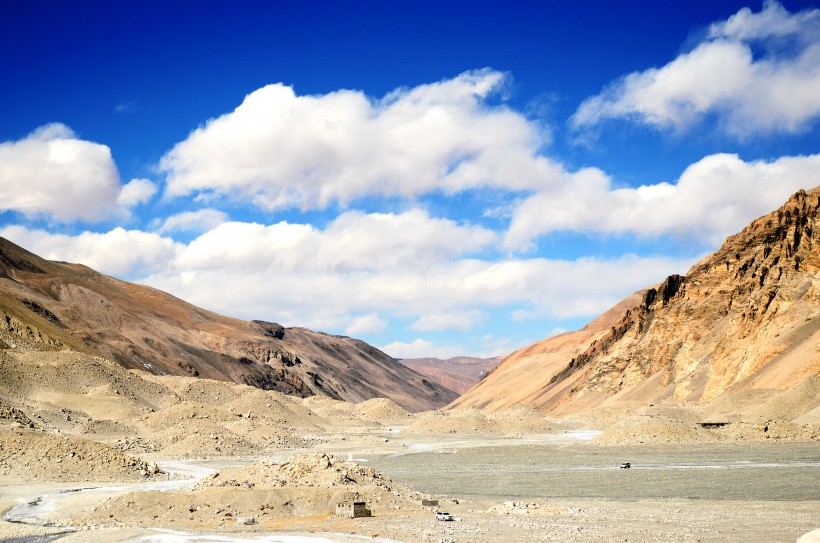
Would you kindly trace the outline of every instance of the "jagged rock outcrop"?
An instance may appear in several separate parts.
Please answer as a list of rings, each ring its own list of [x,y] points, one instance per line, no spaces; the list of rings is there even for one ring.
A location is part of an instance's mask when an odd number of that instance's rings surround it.
[[[304,397],[316,394],[356,402],[378,397],[389,398],[410,411],[423,411],[443,406],[455,399],[456,393],[429,381],[377,349],[359,340],[261,321],[242,321],[203,310],[158,290],[104,276],[85,266],[45,260],[0,237],[0,349],[68,350],[107,357],[127,368],[155,373],[225,380]]]
[[[719,250],[695,265],[685,276],[672,275],[657,286],[636,294],[582,330],[550,339],[511,355],[487,378],[453,405],[461,407],[486,407],[498,409],[519,403],[558,414],[571,413],[612,402],[636,402],[705,403],[724,395],[751,389],[785,390],[820,374],[820,188],[796,193],[782,208],[757,220],[742,231],[728,238]],[[518,371],[526,371],[530,386],[517,390],[510,385],[521,381]]]

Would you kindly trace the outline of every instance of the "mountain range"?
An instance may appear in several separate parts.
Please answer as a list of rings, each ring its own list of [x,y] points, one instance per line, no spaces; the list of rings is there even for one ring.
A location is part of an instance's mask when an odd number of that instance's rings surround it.
[[[257,320],[243,321],[201,309],[153,288],[117,280],[81,265],[45,260],[0,237],[0,349],[70,351],[108,358],[127,368],[159,375],[174,375],[230,381],[304,397],[316,395],[353,402],[384,397],[413,412],[445,407],[502,411],[520,405],[557,416],[571,416],[605,408],[720,405],[722,415],[743,412],[746,406],[787,405],[790,419],[820,420],[820,188],[796,193],[781,208],[758,219],[692,267],[686,275],[671,275],[660,283],[630,295],[580,330],[552,337],[513,353],[500,361],[460,357],[444,361],[432,358],[398,361],[360,340]],[[765,413],[778,415],[774,407]]]
[[[410,411],[423,411],[443,406],[454,400],[457,394],[394,360],[387,354],[360,340],[257,320],[245,321],[224,316],[199,308],[153,288],[126,282],[101,274],[83,265],[45,260],[0,237],[0,348],[67,349],[111,359],[125,367],[155,374],[181,375],[237,382],[302,397],[317,395],[354,402],[380,397],[389,398]]]

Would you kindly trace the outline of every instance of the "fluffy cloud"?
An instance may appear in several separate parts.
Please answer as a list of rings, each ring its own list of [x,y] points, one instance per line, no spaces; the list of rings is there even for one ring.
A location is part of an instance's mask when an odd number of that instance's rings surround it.
[[[380,100],[372,100],[360,92],[344,90],[318,96],[297,96],[291,88],[277,83],[250,93],[236,110],[206,123],[164,155],[159,168],[167,174],[167,195],[173,197],[193,195],[207,199],[218,195],[247,200],[266,210],[288,208],[317,209],[336,203],[343,205],[367,195],[410,197],[435,191],[453,193],[476,187],[501,187],[511,191],[544,186],[564,170],[537,153],[546,140],[542,129],[507,107],[488,105],[488,98],[505,86],[505,74],[488,70],[465,73],[451,80],[394,91]]]
[[[159,233],[184,232],[203,232],[208,231],[227,221],[228,217],[226,213],[215,209],[206,208],[195,211],[185,212],[172,215],[166,218],[158,228]]]
[[[15,210],[29,217],[45,215],[64,222],[77,220],[96,221],[110,214],[120,194],[119,175],[108,146],[78,139],[70,129],[64,125],[56,123],[42,126],[21,140],[0,143],[0,210]]]
[[[220,225],[192,241],[180,258],[179,264],[186,268],[203,270],[208,269],[273,272],[327,273],[353,271],[367,271],[393,268],[422,269],[438,261],[491,248],[499,240],[495,233],[480,227],[459,224],[451,220],[432,218],[425,211],[415,209],[399,214],[348,212],[339,216],[322,231],[309,224],[294,224],[283,222],[267,226],[253,223],[228,222]]]
[[[147,203],[157,192],[157,187],[153,182],[147,179],[133,179],[122,187],[116,202],[125,207],[134,207],[134,206]]]
[[[156,234],[134,230],[126,230],[119,227],[104,233],[85,232],[77,236],[55,234],[40,230],[32,230],[19,226],[8,226],[0,229],[0,235],[46,259],[82,263],[100,272],[121,278],[134,278],[147,274],[167,271],[173,264],[177,254],[181,247],[170,239],[161,237]]]
[[[777,2],[772,0],[764,0],[764,10],[758,13],[754,13],[748,8],[744,8],[724,22],[715,23],[710,26],[708,34],[709,38],[725,38],[739,40],[755,40],[771,38],[793,38],[802,43],[812,43],[818,40],[817,32],[820,31],[820,10],[813,9],[794,14],[791,14]]]
[[[578,176],[577,182],[561,191],[540,193],[525,199],[515,211],[504,243],[511,248],[523,248],[529,246],[534,238],[547,232],[558,231],[598,232],[612,234],[633,233],[643,237],[670,234],[693,237],[716,245],[726,236],[734,233],[756,218],[777,208],[792,194],[801,188],[811,188],[820,185],[820,155],[784,157],[771,162],[761,161],[746,162],[732,154],[719,154],[706,157],[686,168],[676,184],[663,183],[632,188],[615,188],[605,174]]]
[[[681,131],[710,114],[717,115],[723,129],[730,134],[742,137],[763,133],[795,133],[803,130],[820,115],[820,10],[814,9],[792,14],[775,2],[767,2],[759,14],[744,8],[728,20],[711,25],[705,40],[690,52],[681,55],[663,67],[630,74],[612,84],[600,94],[583,102],[571,120],[575,128],[590,127],[606,119],[629,118],[660,128],[670,128]]]

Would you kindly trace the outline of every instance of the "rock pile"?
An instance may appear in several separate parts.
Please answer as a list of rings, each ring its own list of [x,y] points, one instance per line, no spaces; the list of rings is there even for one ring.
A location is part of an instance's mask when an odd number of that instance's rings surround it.
[[[76,437],[60,436],[27,430],[0,431],[0,476],[13,480],[32,482],[74,481],[91,482],[120,481],[136,481],[155,476],[161,472],[157,465],[124,454],[108,446]]]
[[[310,487],[315,488],[352,487],[376,487],[402,498],[411,499],[420,498],[419,494],[391,480],[372,468],[363,466],[353,462],[336,460],[332,455],[321,453],[294,455],[280,464],[267,460],[247,466],[223,469],[198,484],[197,488],[223,487],[260,488],[297,488]]]
[[[25,413],[18,409],[9,405],[0,398],[0,424],[20,428],[34,428],[35,424],[31,420]]]

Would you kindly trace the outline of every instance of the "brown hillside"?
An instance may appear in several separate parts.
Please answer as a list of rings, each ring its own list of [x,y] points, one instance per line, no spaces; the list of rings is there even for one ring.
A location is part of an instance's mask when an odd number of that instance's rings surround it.
[[[470,391],[455,401],[451,406],[457,408],[476,408],[496,411],[508,409],[519,404],[535,406],[547,380],[564,368],[567,360],[581,353],[589,344],[605,335],[610,328],[625,311],[639,302],[643,293],[636,293],[621,302],[579,330],[552,337],[517,351],[508,356]]]
[[[408,410],[419,411],[439,407],[453,400],[456,394],[403,366],[381,351],[359,340],[259,321],[244,321],[222,316],[194,306],[158,290],[108,277],[82,265],[47,261],[0,237],[0,349],[11,346],[55,350],[69,349],[113,359],[123,366],[158,374],[181,375],[231,381],[300,396],[321,395],[354,402],[380,397],[389,398]]]
[[[728,397],[761,404],[794,387],[806,387],[820,375],[820,225],[818,219],[820,188],[797,193],[780,209],[753,222],[739,234],[729,237],[718,251],[695,265],[686,276],[670,276],[660,285],[632,296],[583,329],[546,340],[511,355],[478,386],[455,402],[454,406],[502,409],[519,403],[557,414],[570,414],[596,407],[655,403],[700,405]],[[803,394],[800,408],[790,407],[790,418],[806,416],[820,404],[819,395]]]
[[[489,359],[462,356],[444,360],[436,358],[428,358],[404,359],[399,361],[404,365],[440,384],[460,394],[465,393],[477,383],[488,373],[500,364],[500,358],[487,358]]]

